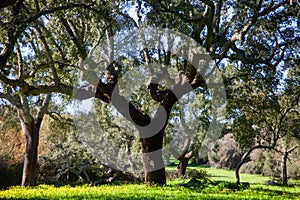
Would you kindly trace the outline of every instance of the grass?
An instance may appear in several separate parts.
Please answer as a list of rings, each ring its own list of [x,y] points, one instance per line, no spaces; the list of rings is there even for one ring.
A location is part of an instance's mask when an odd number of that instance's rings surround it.
[[[235,178],[235,171],[223,169],[210,168],[206,168],[207,173],[209,174],[213,181],[214,180],[218,180],[234,182],[236,181]],[[240,176],[241,182],[258,183],[263,183],[271,178],[268,177],[262,176],[261,175],[245,174],[244,174],[240,174]]]
[[[298,186],[281,187],[277,186],[268,186],[263,183],[269,178],[255,175],[241,174],[241,181],[251,183],[249,188],[236,187],[234,183],[234,172],[229,170],[225,170],[210,168],[205,168],[209,176],[209,179],[202,179],[195,184],[186,184],[190,180],[182,179],[178,179],[168,182],[167,186],[161,187],[148,187],[143,184],[119,184],[96,186],[85,185],[72,187],[68,186],[57,187],[48,185],[42,185],[32,188],[13,187],[7,190],[0,191],[0,199],[129,199],[210,199],[300,199],[300,187]],[[189,167],[193,169],[199,169],[199,167]]]

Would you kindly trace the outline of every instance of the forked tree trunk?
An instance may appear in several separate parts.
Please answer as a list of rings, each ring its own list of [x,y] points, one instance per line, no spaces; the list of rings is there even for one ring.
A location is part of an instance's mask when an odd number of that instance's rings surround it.
[[[287,162],[289,154],[297,148],[299,148],[300,146],[300,145],[296,145],[294,146],[287,150],[287,149],[283,152],[282,159],[281,167],[282,167],[281,175],[282,183],[283,185],[287,185],[288,183],[287,166]]]
[[[22,121],[21,123],[22,127],[26,141],[26,147],[25,151],[24,162],[22,180],[21,186],[32,186],[36,185],[37,171],[38,147],[40,126],[42,121],[42,119],[41,118],[37,118],[37,119],[31,122],[26,122]]]
[[[189,80],[193,80],[194,77],[189,77],[181,72],[179,73],[174,86],[171,91],[170,89],[162,91],[158,90],[158,85],[154,80],[150,79],[146,85],[150,92],[152,98],[157,102],[161,102],[155,115],[152,119],[149,115],[145,113],[140,109],[135,106],[122,96],[119,95],[118,86],[116,89],[115,87],[118,81],[118,71],[113,71],[119,68],[114,62],[112,65],[108,67],[109,72],[106,77],[108,83],[104,83],[100,80],[98,83],[95,97],[112,104],[125,118],[133,123],[139,131],[142,148],[142,158],[145,176],[145,183],[148,185],[164,185],[166,182],[165,166],[163,161],[162,150],[163,138],[173,105],[174,105],[181,96],[200,86],[202,87],[206,86],[204,80],[199,81],[195,79],[191,85],[187,84]],[[185,167],[186,169],[187,161],[186,163]]]

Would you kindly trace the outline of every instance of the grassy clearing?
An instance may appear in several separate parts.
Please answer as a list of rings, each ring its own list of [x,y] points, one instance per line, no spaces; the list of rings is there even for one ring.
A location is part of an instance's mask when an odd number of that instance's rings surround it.
[[[183,186],[178,185],[186,183],[190,180],[179,179],[172,181],[168,181],[168,185],[164,187],[148,187],[142,184],[120,184],[97,186],[92,186],[86,185],[73,187],[67,186],[58,187],[46,185],[42,185],[32,188],[28,188],[14,187],[7,190],[0,191],[0,199],[129,199],[210,199],[300,199],[300,187],[298,186],[289,187],[269,186],[262,184],[269,178],[253,175],[242,174],[242,181],[249,182],[251,183],[250,188],[237,188],[234,183],[234,171],[206,168],[207,172],[210,176],[209,180],[203,179],[195,184],[190,184]]]
[[[206,170],[210,177],[214,180],[218,180],[234,182],[236,181],[235,176],[235,171],[222,169],[210,168],[206,168]],[[259,175],[245,174],[240,174],[241,183],[242,182],[246,182],[258,184],[256,183],[265,183],[265,181],[270,180],[270,178]]]

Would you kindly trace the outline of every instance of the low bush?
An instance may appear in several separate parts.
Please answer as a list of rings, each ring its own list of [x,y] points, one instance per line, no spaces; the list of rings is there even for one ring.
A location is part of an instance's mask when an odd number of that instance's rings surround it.
[[[21,184],[22,170],[22,163],[18,163],[10,164],[6,161],[2,159],[0,159],[0,189],[5,189],[11,186],[19,185]]]
[[[201,169],[187,169],[186,173],[187,174],[183,177],[187,179],[197,178],[199,179],[208,177],[208,175],[206,171],[207,170]],[[167,169],[166,172],[166,176],[168,180],[174,180],[178,178],[179,178],[176,170],[172,169]]]

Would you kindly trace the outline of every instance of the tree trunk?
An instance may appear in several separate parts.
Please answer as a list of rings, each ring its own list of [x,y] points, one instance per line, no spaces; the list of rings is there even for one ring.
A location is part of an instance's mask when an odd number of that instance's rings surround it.
[[[287,170],[287,163],[286,165],[288,157],[288,153],[286,150],[283,154],[282,158],[282,162],[281,164],[282,170],[281,174],[282,182],[283,185],[287,185],[288,181]]]
[[[26,122],[22,121],[21,123],[23,132],[24,132],[25,137],[26,141],[26,149],[25,151],[24,162],[22,180],[21,186],[32,186],[36,185],[37,171],[38,147],[40,126],[42,121],[42,119],[41,118],[37,118],[37,119],[31,122]]]
[[[277,140],[275,140],[273,144],[274,145],[269,146],[265,146],[261,145],[254,146],[247,151],[242,157],[236,168],[235,172],[236,180],[236,184],[239,185],[240,185],[240,180],[239,171],[241,167],[244,163],[248,157],[251,153],[253,151],[257,149],[274,149],[274,148],[276,144]]]
[[[151,156],[151,154],[143,153],[142,155],[144,171],[145,175],[144,176],[146,185],[152,186],[155,185],[162,186],[166,184],[166,178],[165,167],[157,167],[154,165],[158,165],[160,166],[164,164],[163,159],[161,155]]]
[[[142,148],[142,159],[145,176],[145,183],[148,185],[162,185],[166,184],[166,179],[165,168],[162,154],[163,138],[173,105],[178,101],[178,99],[195,88],[206,83],[203,81],[196,81],[191,84],[187,84],[189,78],[181,72],[179,73],[174,86],[172,89],[162,91],[158,90],[158,83],[153,83],[152,77],[147,84],[147,88],[150,90],[151,96],[156,102],[161,102],[155,115],[153,118],[135,106],[122,96],[119,93],[117,84],[118,80],[118,72],[111,70],[107,76],[108,83],[106,84],[101,81],[98,83],[95,97],[101,99],[106,102],[110,102],[126,119],[132,122],[139,131]],[[108,98],[103,98],[105,96]],[[186,169],[187,162],[185,166]]]
[[[191,151],[187,153],[188,149],[190,145],[191,141],[189,137],[186,137],[184,142],[182,151],[179,154],[175,148],[171,147],[170,151],[173,156],[177,159],[179,160],[179,164],[177,166],[177,173],[178,177],[184,177],[186,172],[186,169],[188,165],[188,163],[193,154],[192,154],[193,152]]]
[[[239,171],[242,166],[250,154],[250,153],[256,149],[261,148],[261,146],[255,146],[253,147],[246,152],[242,157],[236,168],[235,172],[236,180],[236,184],[239,185],[240,185],[240,178]]]
[[[190,153],[185,154],[180,158],[179,159],[180,162],[179,163],[177,167],[177,173],[179,177],[184,177],[186,172],[186,167],[187,169],[188,163],[189,161],[192,156],[192,151],[188,152]]]
[[[152,128],[142,128],[148,126],[151,122],[151,118],[146,114],[132,104],[122,96],[116,95],[113,99],[112,103],[119,112],[127,119],[132,122],[135,126],[139,127],[140,140],[142,148],[142,159],[144,171],[145,183],[148,185],[162,185],[166,184],[166,179],[165,168],[162,155],[162,149],[164,132],[168,118],[166,119],[164,124],[162,124],[162,128],[157,133],[151,133],[153,127],[153,132],[155,132],[155,127],[161,119],[159,112],[152,120],[153,123]],[[162,111],[162,108],[158,109]]]
[[[162,148],[163,138],[164,132],[162,131],[157,134],[151,137],[147,138],[142,138],[140,139],[142,147],[142,157],[143,165],[145,176],[145,183],[148,185],[157,185],[162,186],[166,184],[166,176],[164,163],[162,153]]]
[[[296,145],[291,148],[287,150],[286,149],[284,153],[283,153],[281,166],[282,168],[281,176],[282,180],[282,184],[285,185],[289,184],[288,183],[287,167],[287,162],[289,154],[290,153],[296,149],[296,148],[300,147],[300,145]]]

